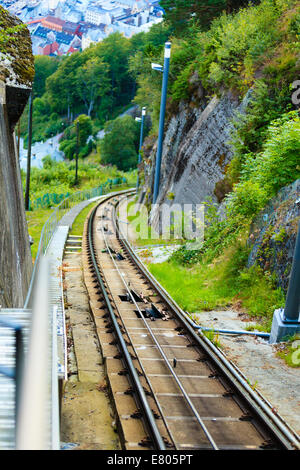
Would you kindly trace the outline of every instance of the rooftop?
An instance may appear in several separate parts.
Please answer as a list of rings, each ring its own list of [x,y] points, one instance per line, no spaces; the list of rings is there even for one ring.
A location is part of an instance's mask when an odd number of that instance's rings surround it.
[[[53,16],[48,16],[42,20],[42,23],[47,22],[52,22],[50,23],[55,24],[59,26],[63,26],[65,23],[65,21]]]

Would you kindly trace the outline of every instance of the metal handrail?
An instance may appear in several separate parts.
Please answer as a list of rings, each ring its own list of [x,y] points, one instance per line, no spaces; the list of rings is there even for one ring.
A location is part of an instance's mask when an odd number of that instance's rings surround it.
[[[48,288],[50,271],[50,262],[44,255],[40,260],[37,279],[35,287],[28,349],[26,353],[26,359],[22,373],[21,385],[17,402],[16,445],[16,450],[44,450],[48,449],[55,450],[59,449],[59,443],[57,439],[59,427],[59,416],[57,403],[58,399],[57,390],[57,358],[53,362],[53,357],[56,334],[53,327],[53,310],[51,310]],[[53,410],[56,410],[56,416],[53,415]]]

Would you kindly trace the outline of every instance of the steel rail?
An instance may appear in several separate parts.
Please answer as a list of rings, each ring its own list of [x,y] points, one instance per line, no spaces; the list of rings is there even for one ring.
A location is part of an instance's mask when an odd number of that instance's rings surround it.
[[[138,362],[145,379],[152,393],[153,397],[162,419],[164,423],[168,434],[172,441],[175,448],[176,448],[176,445],[171,431],[168,427],[168,425],[166,421],[160,404],[156,396],[151,383],[148,377],[147,376],[145,369],[137,353],[136,349],[133,344],[133,341],[124,321],[120,313],[120,311],[117,305],[115,304],[116,309],[117,309],[124,329],[131,343],[131,347],[133,351],[136,356]],[[120,273],[121,275],[122,277],[122,273]],[[141,314],[140,310],[139,310],[140,314]],[[117,266],[116,269],[118,270]],[[138,309],[140,308],[137,306]]]
[[[195,330],[193,322],[171,297],[168,293],[154,277],[143,263],[136,253],[120,228],[115,211],[115,218],[118,235],[132,259],[153,287],[158,292],[169,307],[173,311],[195,341],[208,355],[216,367],[220,370],[233,386],[246,401],[248,405],[285,449],[292,450],[296,449],[300,451],[300,441],[299,437],[295,432],[279,415],[274,413],[273,409],[268,401],[259,393],[253,390],[240,370],[230,361],[225,356],[212,342],[207,339],[200,329]]]
[[[90,251],[93,267],[107,307],[122,351],[131,377],[144,413],[146,417],[146,422],[149,428],[150,434],[157,449],[162,450],[166,450],[166,447],[158,429],[155,420],[136,370],[131,358],[118,323],[116,319],[114,311],[110,301],[104,284],[98,266],[93,246],[93,224],[96,211],[101,204],[111,198],[111,196],[103,201],[93,209],[88,221],[88,243]]]
[[[102,226],[102,231],[106,246],[117,271],[125,287],[133,302],[138,310],[143,321],[147,329],[158,349],[166,364],[177,384],[187,403],[191,409],[195,417],[207,438],[211,445],[214,450],[219,450],[217,445],[208,430],[196,409],[186,391],[182,383],[170,364],[168,359],[144,317],[126,282],[119,269],[113,257],[110,249],[107,243],[104,232],[103,228]]]

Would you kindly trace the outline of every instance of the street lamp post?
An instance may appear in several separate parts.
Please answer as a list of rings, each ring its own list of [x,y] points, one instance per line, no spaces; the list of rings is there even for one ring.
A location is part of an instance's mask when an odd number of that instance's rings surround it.
[[[153,203],[155,203],[158,195],[159,190],[160,174],[163,141],[164,127],[167,93],[168,79],[170,58],[171,52],[171,45],[170,41],[165,43],[164,64],[163,68],[157,64],[152,64],[152,69],[163,72],[163,77],[161,98],[159,126],[158,145],[156,161],[155,172],[154,188],[153,199]]]
[[[29,105],[28,126],[28,143],[27,164],[26,180],[25,199],[25,210],[27,211],[29,210],[30,200],[29,202],[30,183],[31,161],[31,157],[32,135],[32,116],[33,94],[33,90],[30,95],[29,101]]]
[[[75,174],[75,185],[79,184],[78,183],[78,165],[79,147],[79,121],[77,121],[76,126],[76,157]]]
[[[142,110],[142,118],[136,118],[136,120],[141,121],[140,136],[139,148],[138,165],[141,163],[141,150],[143,143],[143,135],[144,121],[146,113],[146,107],[143,107]],[[137,173],[137,182],[136,189],[138,192],[139,184],[139,173]]]

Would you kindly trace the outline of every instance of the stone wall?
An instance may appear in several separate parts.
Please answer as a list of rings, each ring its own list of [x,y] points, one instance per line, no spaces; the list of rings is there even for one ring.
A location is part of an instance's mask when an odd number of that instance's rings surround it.
[[[10,28],[17,27],[16,31],[1,44],[0,55],[0,306],[4,308],[9,307],[23,307],[28,288],[32,269],[32,263],[23,197],[23,192],[18,158],[15,145],[14,128],[24,109],[30,93],[33,76],[33,60],[30,37],[28,30],[20,27],[20,21],[7,13],[4,9],[0,6],[0,32],[6,31]]]
[[[230,138],[231,121],[236,111],[242,112],[248,102],[250,93],[249,92],[241,103],[232,95],[228,93],[221,98],[214,97],[207,103],[204,99],[197,103],[197,107],[181,103],[178,113],[171,118],[165,128],[161,169],[160,190],[158,195],[157,204],[199,204],[211,198],[215,202],[219,202],[216,193],[216,184],[224,179],[225,170],[232,157],[232,151],[228,142]],[[144,165],[145,183],[140,195],[140,201],[149,202],[153,191],[155,164],[157,145],[156,142]],[[152,222],[157,229],[158,226],[158,211],[154,209],[151,215]]]
[[[276,277],[275,282],[280,287],[286,292],[288,287],[289,279],[294,252],[299,221],[300,221],[300,180],[296,180],[293,184],[287,186],[281,189],[278,193],[258,215],[253,222],[250,231],[249,242],[251,249],[248,261],[248,267],[257,263],[264,271],[273,273]]]

